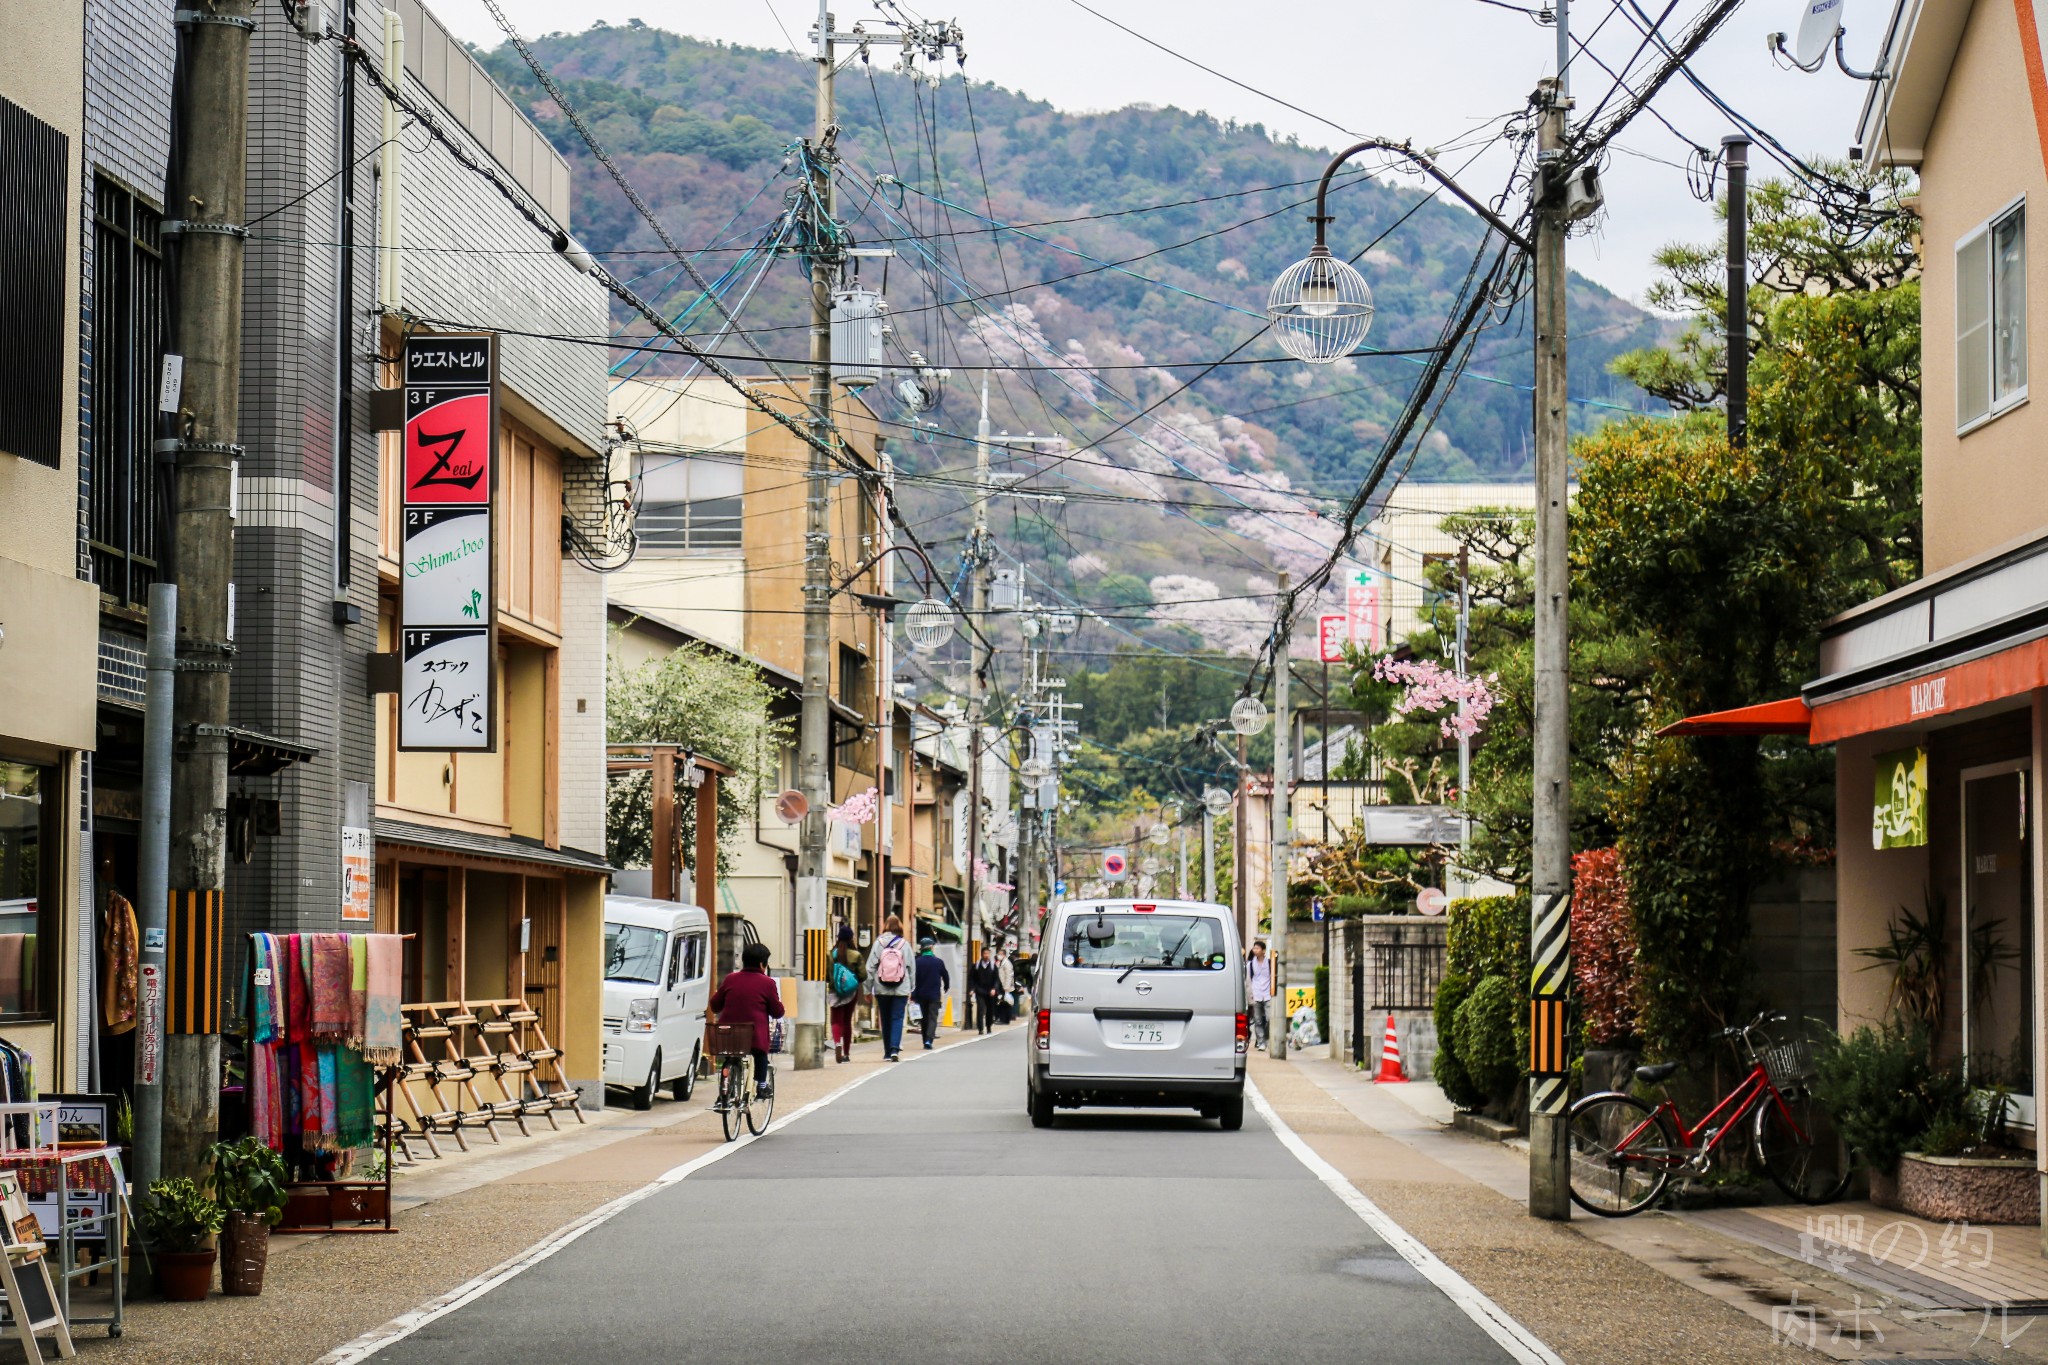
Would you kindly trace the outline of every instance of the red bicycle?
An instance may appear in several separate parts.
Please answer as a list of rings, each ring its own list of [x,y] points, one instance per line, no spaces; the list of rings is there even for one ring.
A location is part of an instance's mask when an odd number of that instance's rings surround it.
[[[1785,1022],[1785,1016],[1765,1013],[1746,1026],[1725,1029],[1718,1037],[1740,1040],[1751,1061],[1750,1069],[1698,1124],[1689,1126],[1668,1094],[1656,1107],[1630,1094],[1614,1091],[1586,1095],[1568,1110],[1569,1187],[1572,1200],[1593,1215],[1628,1217],[1656,1203],[1675,1173],[1704,1173],[1716,1150],[1753,1115],[1750,1131],[1757,1162],[1787,1196],[1804,1204],[1822,1204],[1841,1197],[1853,1171],[1832,1118],[1814,1095],[1812,1054],[1805,1040],[1778,1042],[1762,1031],[1765,1025]],[[1636,1068],[1636,1080],[1662,1086],[1679,1068],[1675,1062]]]

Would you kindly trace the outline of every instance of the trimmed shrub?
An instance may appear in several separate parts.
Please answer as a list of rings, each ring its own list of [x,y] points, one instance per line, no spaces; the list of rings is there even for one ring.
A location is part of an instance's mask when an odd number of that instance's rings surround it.
[[[1499,1103],[1512,1102],[1514,1088],[1522,1074],[1522,1058],[1517,1047],[1518,1017],[1526,1011],[1526,1000],[1506,976],[1489,976],[1481,979],[1455,1011],[1454,1034],[1459,1060],[1477,1089],[1485,1093],[1489,1101]]]
[[[1464,899],[1452,902],[1447,910],[1446,943],[1446,970],[1470,976],[1476,980],[1489,976],[1503,976],[1515,981],[1528,976],[1530,903],[1526,894],[1510,896]]]
[[[1579,1002],[1586,1043],[1599,1046],[1634,1040],[1638,1032],[1639,1012],[1635,966],[1637,949],[1626,880],[1617,848],[1584,851],[1573,856],[1574,890],[1570,915],[1573,988]]]
[[[1490,1097],[1476,1086],[1459,1059],[1455,1043],[1456,1014],[1472,990],[1473,980],[1448,970],[1440,982],[1434,1006],[1437,1046],[1433,1062],[1433,1077],[1452,1103],[1461,1109],[1476,1109],[1485,1104]]]
[[[1930,1060],[1928,1033],[1923,1026],[1888,1023],[1878,1028],[1865,1026],[1819,1050],[1816,1095],[1834,1117],[1847,1146],[1872,1168],[1890,1174],[1905,1151],[1915,1150],[1929,1130],[1945,1127],[1941,1121],[1965,1113],[1969,1085],[1954,1073],[1936,1068]],[[1933,1136],[1946,1140],[1950,1134],[1938,1131]]]

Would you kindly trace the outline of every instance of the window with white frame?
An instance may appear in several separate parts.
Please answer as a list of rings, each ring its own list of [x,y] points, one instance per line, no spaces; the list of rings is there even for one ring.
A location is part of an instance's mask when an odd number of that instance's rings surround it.
[[[2025,207],[2022,200],[1965,236],[1956,247],[1956,366],[1958,430],[1965,430],[2023,400],[2027,395]]]
[[[732,554],[742,550],[743,470],[737,459],[695,455],[646,454],[637,456],[635,471],[639,479],[637,526],[639,543],[650,550],[699,554]]]

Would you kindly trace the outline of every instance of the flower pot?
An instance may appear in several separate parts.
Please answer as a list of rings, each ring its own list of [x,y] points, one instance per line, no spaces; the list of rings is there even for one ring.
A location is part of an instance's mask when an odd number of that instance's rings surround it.
[[[189,1302],[201,1301],[207,1298],[211,1288],[216,1251],[208,1250],[181,1252],[158,1251],[153,1256],[156,1279],[163,1296],[170,1301]]]
[[[1896,1179],[1896,1208],[1938,1222],[1965,1222],[1981,1225],[2031,1225],[2040,1223],[2040,1180],[2033,1158],[2001,1158],[1937,1157],[1908,1152],[1901,1158]]]
[[[261,1293],[267,1261],[270,1227],[262,1218],[238,1212],[228,1213],[220,1238],[222,1290],[230,1296],[253,1296]]]

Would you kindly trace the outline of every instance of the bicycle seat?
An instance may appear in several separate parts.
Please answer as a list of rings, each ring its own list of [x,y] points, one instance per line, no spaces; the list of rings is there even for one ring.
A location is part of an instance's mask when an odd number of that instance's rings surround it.
[[[1637,1067],[1634,1074],[1638,1081],[1647,1084],[1656,1084],[1668,1080],[1679,1068],[1677,1061]]]

